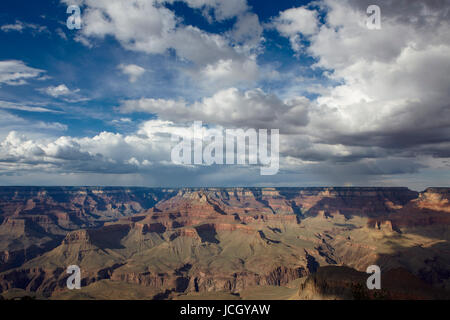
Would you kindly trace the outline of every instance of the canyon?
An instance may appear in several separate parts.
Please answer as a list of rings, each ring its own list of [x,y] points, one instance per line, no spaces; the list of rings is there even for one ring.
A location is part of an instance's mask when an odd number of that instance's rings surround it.
[[[448,299],[450,290],[450,188],[429,188],[419,193],[406,188],[358,187],[278,188],[172,188],[84,187],[0,187],[0,295],[6,299],[28,296],[40,299],[351,299],[359,298],[416,299]],[[384,291],[378,295],[364,290],[365,269],[374,264],[381,267]],[[81,268],[81,290],[70,290],[66,288],[67,268],[72,264]]]

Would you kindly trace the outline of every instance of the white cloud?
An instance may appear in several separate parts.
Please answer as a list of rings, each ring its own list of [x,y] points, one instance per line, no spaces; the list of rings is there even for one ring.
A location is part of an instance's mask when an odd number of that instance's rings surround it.
[[[27,84],[27,80],[37,78],[42,75],[45,71],[26,66],[24,62],[17,60],[4,60],[0,62],[0,84],[4,83],[8,85],[22,85]]]
[[[67,125],[57,122],[48,122],[32,120],[26,119],[16,115],[14,115],[4,110],[0,110],[0,140],[4,139],[11,131],[15,131],[20,130],[21,133],[25,134],[30,137],[38,137],[42,138],[52,134],[59,134],[63,131],[67,131]]]
[[[36,106],[32,106],[25,104],[11,102],[5,101],[0,100],[0,108],[5,109],[15,110],[33,112],[38,112],[59,113],[60,111],[49,109],[44,107]]]
[[[382,30],[368,30],[365,25],[367,1],[352,0],[315,2],[314,6],[288,9],[272,20],[271,25],[290,41],[294,50],[313,57],[317,63],[309,71],[327,70],[324,76],[329,77],[334,86],[326,87],[324,82],[314,90],[321,95],[313,101],[298,96],[299,88],[284,88],[286,100],[260,89],[236,89],[241,82],[251,83],[261,77],[257,59],[261,43],[261,28],[257,16],[249,12],[246,1],[186,0],[187,5],[201,10],[210,20],[222,21],[235,17],[236,22],[228,33],[213,34],[185,24],[171,11],[153,1],[83,0],[83,27],[78,34],[79,39],[91,42],[112,35],[125,49],[151,54],[161,54],[172,48],[180,60],[185,61],[190,76],[216,93],[191,103],[181,99],[162,99],[144,98],[123,101],[119,108],[122,113],[143,112],[157,115],[159,119],[144,122],[131,134],[101,132],[92,137],[28,138],[12,135],[2,144],[0,169],[6,162],[12,172],[24,166],[44,168],[47,172],[126,174],[145,172],[154,178],[168,173],[162,169],[170,158],[170,134],[189,135],[188,127],[197,119],[212,127],[281,128],[281,168],[298,173],[312,172],[326,177],[326,181],[370,183],[367,176],[417,173],[424,166],[449,168],[443,161],[449,157],[450,111],[450,33],[448,12],[436,5],[444,1],[385,1],[382,7]],[[206,167],[205,172],[211,177],[236,184],[237,179],[254,182],[256,178],[247,171],[228,171]],[[121,70],[134,83],[143,73],[140,66],[122,65]],[[16,127],[26,127],[29,122],[6,113],[2,135],[14,122]],[[186,177],[201,177],[194,168],[181,172],[176,170],[175,182],[193,181]],[[0,71],[0,83],[26,81],[27,77],[11,71],[6,81]],[[117,127],[126,125],[128,130],[134,124],[130,118],[120,118],[109,122]],[[69,87],[60,85],[52,90],[57,97],[69,92]],[[299,86],[301,79],[292,79],[291,87]],[[58,126],[54,124],[34,124],[34,131],[40,126]],[[292,175],[292,180],[304,177]],[[303,48],[300,43],[311,43]]]
[[[306,98],[298,98],[287,101],[282,101],[274,95],[266,93],[260,89],[249,90],[242,92],[235,88],[222,90],[210,97],[201,100],[190,105],[182,100],[147,99],[131,100],[125,100],[119,108],[122,113],[143,112],[157,114],[160,119],[172,121],[179,123],[199,120],[210,123],[231,127],[261,128],[274,129],[280,129],[284,132],[288,132],[295,131],[308,123],[309,118],[308,114],[309,102]]]
[[[315,33],[318,29],[317,18],[317,12],[313,10],[309,10],[303,6],[298,8],[292,8],[281,12],[279,16],[274,20],[275,25],[279,31],[283,34],[290,36],[295,34],[300,33],[307,35],[311,35]]]
[[[42,168],[49,172],[71,173],[88,172],[123,174],[137,172],[141,169],[150,169],[153,163],[167,164],[170,159],[170,135],[164,133],[178,130],[171,123],[156,121],[144,122],[139,134],[124,135],[110,132],[102,132],[93,137],[78,138],[65,136],[52,138],[46,137],[39,137],[31,139],[16,131],[11,131],[0,144],[0,164],[8,164],[8,168],[12,172],[21,168],[25,165],[30,170],[37,167]]]
[[[246,0],[229,0],[225,1],[219,0],[184,0],[190,7],[198,9],[203,9],[204,15],[212,20],[214,18],[219,21],[221,21],[235,17],[241,15],[246,12],[249,8]],[[214,17],[211,16],[208,9],[213,9],[214,13]],[[168,2],[174,2],[173,0],[169,0]]]
[[[86,184],[110,183],[115,180],[131,185],[136,185],[136,181],[144,185],[170,185],[174,186],[195,185],[234,185],[238,184],[253,185],[314,185],[332,182],[339,185],[345,183],[374,183],[378,185],[390,184],[381,178],[399,174],[416,174],[418,170],[424,167],[423,162],[429,162],[429,158],[417,159],[394,157],[375,158],[371,159],[366,157],[353,161],[347,161],[355,151],[343,146],[326,146],[312,145],[307,150],[307,144],[298,144],[298,136],[281,136],[282,156],[280,160],[281,174],[271,177],[262,179],[258,171],[251,167],[205,166],[198,167],[190,166],[175,166],[170,161],[171,146],[171,135],[182,137],[191,136],[190,125],[178,125],[170,121],[152,120],[142,123],[136,132],[128,135],[108,132],[103,132],[91,137],[77,138],[73,137],[45,138],[30,139],[17,132],[11,132],[0,144],[0,169],[3,174],[14,174],[16,183],[23,180],[21,176],[39,180],[52,178],[53,183]],[[216,130],[222,130],[222,127],[203,127],[203,136],[214,135]],[[328,162],[330,151],[340,162],[339,166]],[[294,148],[299,147],[290,155],[286,147]],[[86,174],[96,176],[95,181],[87,178]],[[2,181],[11,182],[6,176],[2,176]],[[434,167],[443,165],[435,161]],[[70,180],[65,179],[64,175],[70,175]],[[41,177],[34,177],[37,171]]]
[[[121,70],[121,72],[129,77],[129,82],[132,83],[136,82],[138,78],[144,74],[146,70],[138,65],[132,64],[124,65],[126,64],[121,64],[117,67]]]
[[[190,73],[195,77],[199,76],[195,70],[216,66],[222,61],[232,61],[233,71],[223,73],[213,73],[215,83],[221,84],[218,77],[223,74],[225,85],[234,79],[238,82],[249,79],[253,80],[257,65],[252,55],[259,45],[262,30],[256,15],[247,12],[248,8],[245,0],[219,1],[187,1],[187,4],[195,8],[210,8],[214,9],[216,19],[222,20],[238,16],[236,27],[233,31],[225,35],[214,34],[203,31],[196,27],[183,24],[181,19],[160,3],[167,1],[137,0],[133,2],[121,0],[84,0],[80,3],[86,6],[82,15],[83,27],[78,34],[77,39],[90,46],[92,40],[113,36],[125,49],[152,54],[163,54],[173,48],[179,58],[192,62],[196,65]],[[245,30],[245,26],[251,26],[250,33]],[[249,71],[250,66],[252,78],[245,73]],[[204,72],[201,76],[207,76],[212,73]],[[242,66],[246,68],[237,67]]]
[[[288,37],[294,50],[298,51],[301,49],[301,45],[299,43],[300,38],[299,35],[310,36],[314,34],[318,31],[318,13],[314,10],[310,10],[305,7],[300,7],[296,8],[293,8],[283,11],[273,20],[272,25],[274,27],[284,36]]]
[[[238,61],[230,59],[225,60],[220,60],[212,64],[207,64],[204,68],[200,70],[197,76],[200,81],[211,88],[219,88],[228,87],[242,83],[256,81],[259,75],[259,68],[255,59],[249,59],[242,61]]]
[[[382,30],[369,30],[366,26],[366,6],[361,2],[350,0],[340,2],[324,0],[325,24],[321,24],[318,28],[308,30],[294,21],[283,23],[284,17],[298,11],[292,9],[282,12],[279,18],[275,19],[279,31],[291,40],[294,51],[304,49],[297,47],[293,38],[300,34],[307,37],[311,45],[304,50],[317,60],[315,67],[327,69],[329,78],[341,84],[321,90],[321,95],[317,100],[317,105],[309,111],[310,121],[305,132],[313,142],[328,145],[343,145],[353,152],[355,146],[368,148],[381,147],[388,153],[392,152],[409,156],[423,152],[426,144],[433,152],[433,156],[444,157],[448,154],[443,147],[436,147],[446,140],[450,133],[450,115],[449,111],[450,91],[450,22],[439,6],[422,9],[428,5],[426,1],[416,1],[414,7],[405,2],[384,2],[380,4],[382,9]],[[319,17],[317,12],[313,14],[308,13],[310,17]],[[318,25],[320,21],[316,20],[312,25]],[[379,157],[386,153],[378,152]]]
[[[244,51],[251,51],[258,48],[261,42],[262,36],[263,28],[260,23],[257,15],[253,13],[246,13],[239,16],[229,35],[234,41],[242,46]]]
[[[124,124],[132,123],[132,120],[129,118],[122,118],[118,119],[115,119],[110,122],[113,124],[121,124],[126,123]]]
[[[0,28],[1,31],[6,32],[13,32],[11,31],[22,32],[28,29],[38,33],[43,32],[48,32],[48,28],[46,26],[36,25],[38,24],[25,23],[18,20],[16,20],[14,24],[10,24],[2,25]]]
[[[61,84],[57,86],[50,86],[46,88],[42,89],[38,89],[41,91],[55,98],[57,98],[61,96],[67,96],[72,95],[80,91],[79,89],[71,90],[64,84]]]

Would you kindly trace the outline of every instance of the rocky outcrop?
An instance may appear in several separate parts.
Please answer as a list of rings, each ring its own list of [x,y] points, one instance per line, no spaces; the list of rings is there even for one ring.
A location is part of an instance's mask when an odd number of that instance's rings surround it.
[[[414,202],[415,202],[418,208],[444,212],[450,213],[450,190],[447,188],[429,188],[422,192],[419,196]]]
[[[76,229],[88,227],[98,227],[105,221],[110,221],[120,217],[133,215],[153,207],[158,202],[173,195],[174,191],[163,189],[134,188],[89,187],[0,187],[0,216],[4,219],[11,217],[23,219],[32,222],[46,231],[52,233],[64,234],[67,229]]]
[[[256,286],[283,286],[298,278],[305,278],[304,293],[324,298],[333,296],[352,298],[355,280],[369,263],[391,268],[413,265],[408,272],[439,288],[446,288],[450,282],[449,261],[442,257],[449,249],[447,242],[450,223],[449,204],[449,189],[431,188],[419,193],[403,188],[198,188],[168,189],[134,188],[0,188],[0,292],[14,288],[40,292],[47,296],[64,291],[67,265],[76,264],[83,268],[83,287],[100,280],[105,280],[149,287],[161,293],[160,298],[167,298],[178,293],[227,291],[234,293]],[[351,266],[356,270],[342,269],[345,276],[323,283],[320,266]],[[421,234],[408,234],[409,230],[419,226]],[[390,297],[407,297],[393,290]]]
[[[366,283],[370,275],[345,266],[325,266],[319,268],[317,272],[308,276],[304,282],[300,285],[299,292],[299,297],[303,299],[312,300],[324,299],[339,300],[420,300],[443,299],[450,299],[449,293],[442,290],[436,290],[403,268],[390,269],[381,273],[381,288],[369,290]]]

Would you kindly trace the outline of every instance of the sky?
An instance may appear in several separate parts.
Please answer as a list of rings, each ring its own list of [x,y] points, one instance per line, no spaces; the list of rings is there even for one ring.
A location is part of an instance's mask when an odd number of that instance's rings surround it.
[[[0,7],[0,185],[90,185],[167,187],[252,186],[405,186],[418,191],[431,186],[450,186],[450,0],[342,0],[292,1],[232,0],[62,0],[42,1],[2,0]],[[195,121],[202,121],[205,130],[241,128],[280,129],[280,167],[277,175],[263,176],[256,165],[182,165],[171,162],[172,136],[182,137]],[[81,12],[81,29],[69,29],[67,7],[78,4]],[[378,5],[381,11],[379,29],[368,28],[368,5]]]

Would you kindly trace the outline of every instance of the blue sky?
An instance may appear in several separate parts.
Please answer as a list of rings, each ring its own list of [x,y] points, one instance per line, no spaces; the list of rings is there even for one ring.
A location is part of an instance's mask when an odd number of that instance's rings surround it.
[[[325,185],[404,185],[418,189],[428,186],[449,186],[449,87],[449,2],[444,0],[432,4],[417,0],[408,5],[403,2],[375,1],[381,8],[381,30],[371,30],[366,26],[368,1],[267,1],[167,0],[110,1],[74,0],[28,2],[30,1],[3,1],[0,5],[0,150],[0,185],[82,185],[219,186],[263,185],[296,186]],[[261,177],[253,166],[175,166],[170,163],[171,142],[168,135],[190,126],[193,121],[202,121],[209,128],[280,129],[280,172],[275,177]],[[68,30],[66,8],[72,4],[80,5],[82,24],[81,30]]]
[[[43,103],[47,108],[65,112],[57,115],[12,111],[22,117],[62,123],[68,126],[67,133],[72,136],[85,136],[104,130],[115,130],[108,122],[115,117],[110,112],[122,99],[148,97],[167,99],[178,98],[194,101],[203,97],[204,88],[197,88],[184,79],[180,79],[180,69],[188,65],[190,61],[180,61],[172,51],[156,56],[124,49],[114,38],[110,37],[96,41],[92,49],[74,40],[78,30],[70,30],[64,25],[69,15],[66,12],[67,5],[58,1],[43,1],[39,4],[25,1],[6,1],[1,4],[1,21],[2,25],[14,25],[17,21],[46,27],[44,31],[38,32],[31,29],[18,32],[0,32],[0,41],[7,44],[0,54],[0,60],[21,60],[28,66],[44,70],[49,79],[42,81],[30,81],[29,86],[10,86],[0,92],[1,99],[21,103]],[[264,50],[257,58],[260,66],[284,72],[314,63],[314,59],[308,56],[296,57],[286,38],[282,37],[274,30],[266,30],[263,36],[267,38],[264,45]],[[185,24],[201,28],[210,33],[219,35],[231,29],[237,18],[231,18],[224,21],[209,23],[200,10],[191,8],[182,1],[167,6],[172,8]],[[261,5],[250,2],[261,23],[268,23],[282,10],[306,3],[308,1],[282,1],[276,5],[268,3]],[[61,99],[52,99],[38,89],[63,84],[71,90],[79,89],[79,94],[74,97],[75,103],[68,103]],[[141,79],[141,83],[130,85],[128,78],[116,68],[121,64],[136,64],[150,71]],[[260,81],[243,87],[257,86],[269,91],[283,92],[284,84],[283,78],[272,81],[260,79]],[[321,78],[321,72],[306,70],[307,76]],[[142,115],[130,115],[134,120],[144,120],[150,116]],[[63,32],[67,39],[60,37],[59,32]],[[76,101],[80,99],[87,101]]]

